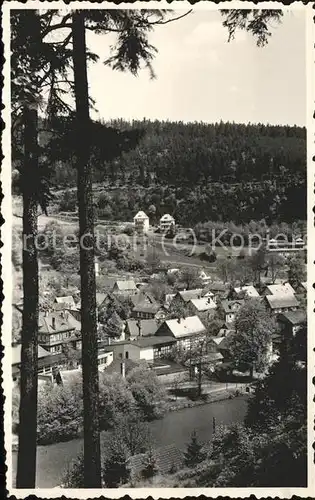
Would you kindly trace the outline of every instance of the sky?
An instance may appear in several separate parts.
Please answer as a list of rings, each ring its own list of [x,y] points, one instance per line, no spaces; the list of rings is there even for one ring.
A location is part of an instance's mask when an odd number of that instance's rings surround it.
[[[220,120],[241,123],[295,124],[304,126],[306,122],[305,17],[303,10],[286,11],[281,24],[274,23],[269,44],[263,48],[257,47],[251,34],[242,31],[238,32],[234,41],[227,42],[227,30],[222,25],[222,16],[216,11],[199,10],[178,21],[157,27],[149,36],[149,42],[159,50],[153,62],[156,79],[152,80],[147,69],[142,69],[137,77],[116,71],[104,66],[101,62],[109,56],[109,45],[115,41],[114,35],[97,35],[87,32],[87,43],[100,57],[100,62],[89,66],[88,76],[91,96],[95,99],[98,112],[92,116],[107,121],[114,118],[135,119],[143,118],[186,122],[191,121],[216,122]]]

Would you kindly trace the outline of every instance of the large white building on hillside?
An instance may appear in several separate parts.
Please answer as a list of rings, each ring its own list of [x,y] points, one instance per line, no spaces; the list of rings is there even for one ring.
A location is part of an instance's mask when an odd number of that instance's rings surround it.
[[[167,232],[173,224],[174,226],[175,224],[175,219],[169,214],[164,214],[160,219],[160,224],[159,226],[161,231],[163,232]]]
[[[147,233],[149,229],[149,217],[142,211],[140,211],[135,215],[134,220],[135,231],[141,234]]]

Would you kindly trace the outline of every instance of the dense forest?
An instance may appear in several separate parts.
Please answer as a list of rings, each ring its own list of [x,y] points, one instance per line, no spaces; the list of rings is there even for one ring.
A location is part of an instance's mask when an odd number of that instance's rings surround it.
[[[129,122],[114,120],[109,125],[120,130],[144,130],[143,137],[135,148],[110,162],[102,162],[101,158],[93,161],[94,179],[98,186],[95,199],[99,217],[126,220],[130,220],[136,211],[140,209],[147,211],[152,204],[156,209],[154,216],[158,217],[165,212],[172,212],[179,224],[190,225],[211,220],[243,223],[264,218],[267,223],[278,222],[289,222],[306,219],[306,128],[257,124],[217,123],[213,124],[151,121],[146,120]],[[59,161],[55,167],[54,183],[58,188],[75,186],[76,178],[75,171],[66,164]],[[61,211],[74,209],[75,198],[66,193],[60,207]]]

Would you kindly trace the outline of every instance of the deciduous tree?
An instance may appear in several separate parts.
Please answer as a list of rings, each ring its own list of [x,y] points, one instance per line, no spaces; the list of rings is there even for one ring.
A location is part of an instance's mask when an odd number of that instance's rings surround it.
[[[276,329],[276,325],[274,320],[267,311],[263,303],[257,300],[247,299],[244,304],[236,316],[234,325],[235,327],[235,333],[229,337],[228,341],[231,354],[233,358],[239,366],[247,367],[250,371],[250,375],[253,376],[254,368],[261,370],[268,365],[268,359],[272,346],[272,336]]]

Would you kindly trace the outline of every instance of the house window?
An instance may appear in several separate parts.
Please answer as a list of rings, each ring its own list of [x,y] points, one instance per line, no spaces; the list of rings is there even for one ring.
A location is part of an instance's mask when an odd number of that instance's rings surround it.
[[[126,359],[130,358],[129,357],[129,353],[130,352],[126,351],[125,356]]]
[[[123,359],[122,358],[122,353],[119,353],[119,358]]]

